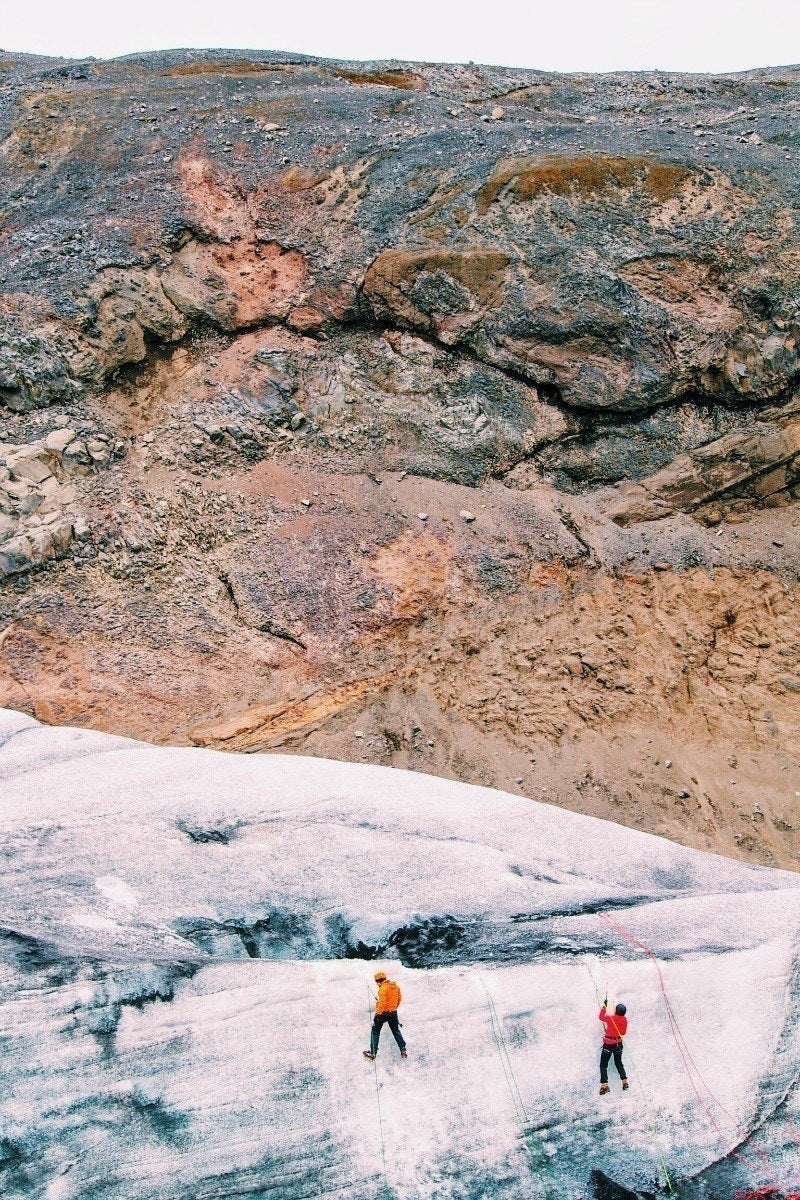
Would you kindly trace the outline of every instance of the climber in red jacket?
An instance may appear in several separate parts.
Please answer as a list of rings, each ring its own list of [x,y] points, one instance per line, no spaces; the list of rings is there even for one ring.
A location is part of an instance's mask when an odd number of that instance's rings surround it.
[[[628,1028],[625,1004],[618,1003],[613,1014],[607,1014],[607,996],[599,1013],[599,1020],[604,1023],[604,1034],[600,1060],[600,1096],[610,1092],[608,1080],[608,1063],[613,1054],[615,1066],[622,1081],[622,1090],[628,1090],[629,1084],[622,1060],[623,1040]]]

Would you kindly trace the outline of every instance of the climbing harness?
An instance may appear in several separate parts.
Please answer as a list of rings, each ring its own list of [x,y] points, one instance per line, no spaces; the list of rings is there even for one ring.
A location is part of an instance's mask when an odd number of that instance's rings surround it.
[[[666,1187],[671,1196],[676,1194],[669,1173],[661,1144],[657,1133],[654,1115],[649,1096],[645,1088],[642,1074],[637,1068],[632,1054],[629,1045],[625,1044],[625,1051],[644,1102],[659,1163],[663,1174]],[[586,964],[596,995],[598,1004],[602,1005],[600,994],[594,975],[588,962]],[[608,986],[604,995],[608,994]],[[624,1044],[624,1039],[620,1039]]]

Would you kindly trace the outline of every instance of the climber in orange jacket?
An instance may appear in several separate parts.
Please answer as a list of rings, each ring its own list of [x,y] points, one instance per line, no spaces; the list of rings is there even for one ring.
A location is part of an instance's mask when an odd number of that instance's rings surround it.
[[[618,1003],[613,1014],[607,1014],[607,996],[599,1012],[599,1020],[604,1023],[604,1034],[600,1060],[600,1095],[607,1094],[610,1090],[608,1079],[608,1063],[613,1054],[615,1066],[622,1081],[622,1090],[628,1090],[629,1084],[622,1060],[623,1040],[628,1028],[625,1004]]]
[[[374,978],[379,987],[370,1038],[370,1050],[364,1052],[364,1057],[371,1060],[375,1058],[378,1050],[380,1032],[384,1023],[388,1025],[400,1050],[402,1060],[407,1058],[406,1044],[401,1033],[397,1011],[402,999],[400,988],[397,983],[387,978],[385,972],[377,971]]]

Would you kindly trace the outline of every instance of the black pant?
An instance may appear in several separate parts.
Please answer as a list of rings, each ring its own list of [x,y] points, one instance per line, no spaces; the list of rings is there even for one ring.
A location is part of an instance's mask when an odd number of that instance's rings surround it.
[[[615,1065],[620,1077],[624,1082],[626,1075],[622,1060],[623,1047],[621,1042],[611,1045],[604,1044],[601,1051],[600,1064],[600,1079],[601,1083],[608,1083],[608,1066],[610,1058],[613,1056]]]
[[[406,1051],[406,1044],[400,1031],[397,1010],[374,1015],[371,1031],[371,1051],[373,1055],[377,1054],[381,1028],[385,1022],[388,1025],[401,1052]]]

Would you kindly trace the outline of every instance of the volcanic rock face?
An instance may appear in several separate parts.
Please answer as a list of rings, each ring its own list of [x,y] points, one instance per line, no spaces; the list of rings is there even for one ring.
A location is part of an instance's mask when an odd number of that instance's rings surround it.
[[[512,795],[376,767],[270,755],[247,757],[191,749],[155,748],[84,730],[44,728],[21,714],[0,711],[0,807],[5,831],[0,932],[0,997],[4,1058],[0,1167],[4,1198],[194,1199],[201,1197],[427,1197],[646,1197],[671,1187],[690,1199],[770,1188],[773,1196],[798,1191],[800,898],[796,874],[753,868]],[[597,1096],[599,987],[627,1003],[631,1023],[624,1051],[632,1088]],[[375,1067],[362,1058],[377,964],[401,982],[408,1061],[401,1062],[385,1029]]]
[[[651,74],[572,77],[498,68],[332,63],[286,55],[173,52],[98,64],[4,56],[0,70],[0,471],[1,699],[51,722],[73,721],[163,741],[258,749],[279,744],[329,756],[365,758],[511,787],[757,861],[798,865],[798,724],[800,713],[796,502],[800,485],[798,175],[794,156],[800,75],[794,68],[710,78]]]

